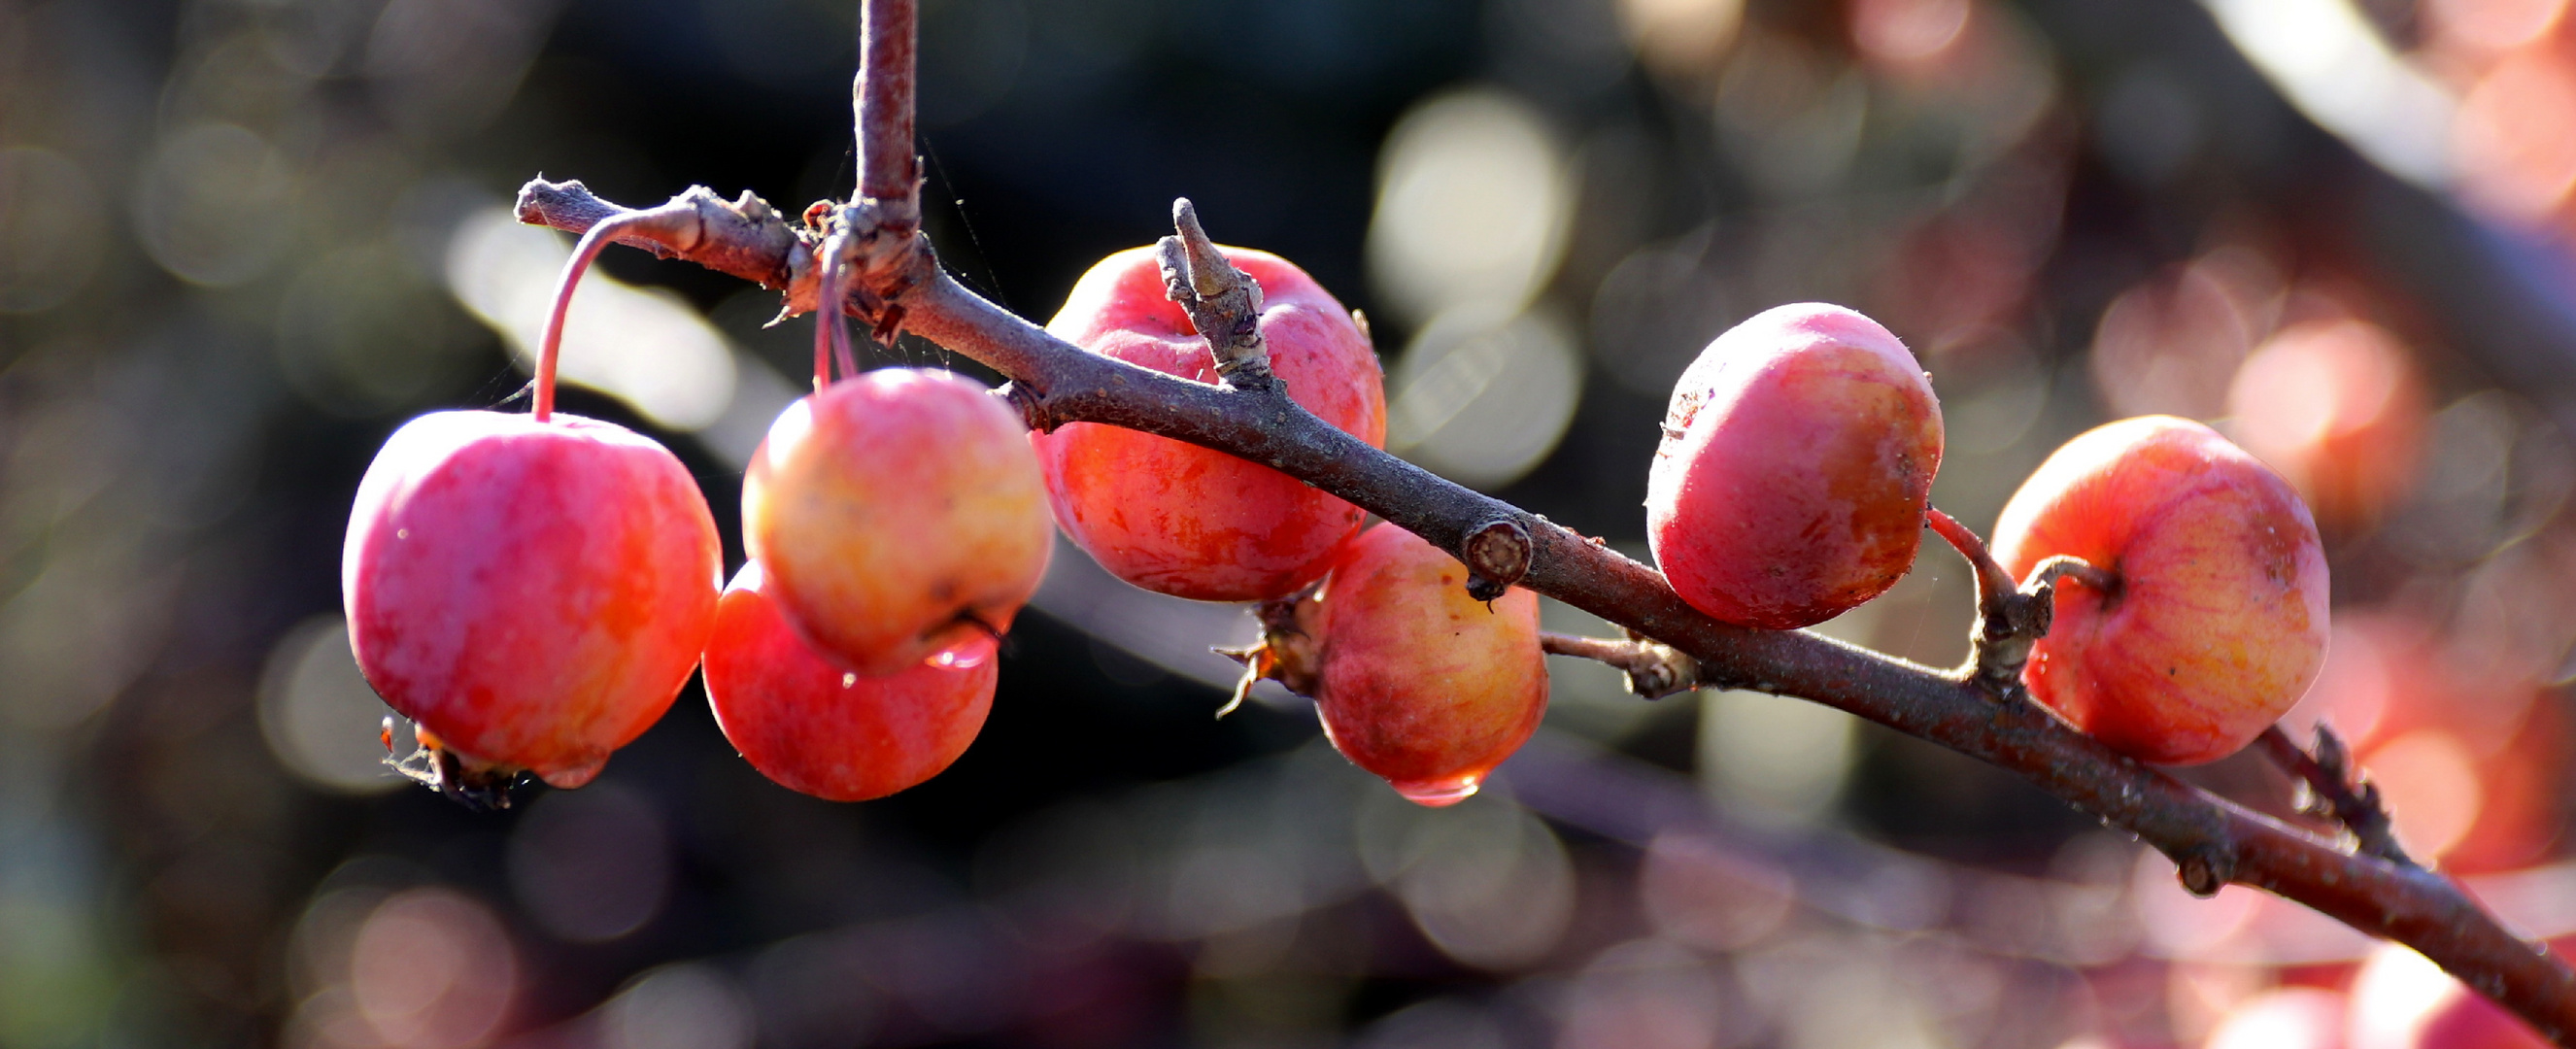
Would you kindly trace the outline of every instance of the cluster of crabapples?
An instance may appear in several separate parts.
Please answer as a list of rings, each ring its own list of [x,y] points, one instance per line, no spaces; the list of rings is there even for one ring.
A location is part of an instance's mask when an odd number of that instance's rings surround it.
[[[980,384],[942,371],[890,368],[833,376],[819,330],[817,390],[781,413],[745,471],[742,514],[747,563],[725,583],[713,514],[685,468],[660,444],[612,424],[552,412],[553,358],[564,304],[594,248],[587,237],[559,292],[530,415],[451,410],[416,418],[390,437],[361,484],[345,542],[342,582],[354,649],[365,676],[393,709],[415,721],[433,783],[485,792],[527,775],[576,788],[659,718],[698,667],[722,732],[755,768],[788,788],[839,801],[881,797],[937,775],[971,744],[997,687],[997,641],[1039,585],[1055,527],[1130,584],[1189,599],[1263,603],[1290,613],[1246,661],[1314,698],[1332,745],[1411,800],[1434,806],[1465,798],[1537,728],[1548,692],[1535,595],[1519,588],[1479,601],[1458,559],[1271,468],[1153,435],[1081,422],[1038,434]],[[2241,747],[2297,699],[2320,664],[2327,625],[2323,558],[2309,513],[2279,478],[2204,426],[2145,417],[2081,435],[2041,467],[2004,513],[1997,553],[2017,578],[2048,558],[2073,555],[2112,573],[2116,586],[2061,588],[2054,632],[2036,646],[2026,677],[2032,696],[2121,752],[2159,762],[2206,762]],[[1912,567],[1942,446],[1940,411],[1922,370],[1892,334],[1855,311],[1807,303],[1765,311],[1716,339],[1679,381],[1651,474],[1647,511],[1652,550],[1679,596],[1716,619],[1769,630],[1813,625],[1881,594]],[[1274,255],[1223,249],[1260,291],[1258,323],[1274,373],[1295,400],[1331,425],[1378,446],[1386,419],[1381,374],[1363,327],[1305,273]],[[1088,351],[1199,382],[1219,381],[1210,346],[1168,294],[1152,248],[1110,256],[1080,279],[1049,331]]]

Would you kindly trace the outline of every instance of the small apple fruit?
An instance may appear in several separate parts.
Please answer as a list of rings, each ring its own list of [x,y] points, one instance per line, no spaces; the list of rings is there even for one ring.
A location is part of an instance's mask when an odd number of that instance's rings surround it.
[[[2073,438],[2049,457],[2009,500],[1997,525],[1994,555],[2018,579],[2052,556],[2073,555],[2118,577],[2110,593],[2068,580],[2056,585],[2053,627],[2034,646],[2023,676],[2034,698],[2117,751],[2150,762],[2187,765],[2213,761],[2241,749],[2299,700],[2323,663],[2329,631],[2327,567],[2313,519],[2280,476],[2203,424],[2166,416],[2144,416],[2106,424]]]
[[[896,674],[940,652],[1003,633],[1039,585],[1052,546],[1042,481],[1021,420],[977,382],[943,371],[888,367],[843,380],[791,404],[773,424],[746,471],[742,497],[747,555],[764,566],[767,592],[799,634],[836,665],[863,675]]]
[[[459,758],[468,773],[504,781],[523,769],[558,787],[577,787],[595,777],[609,756],[657,721],[686,682],[710,631],[722,568],[713,517],[689,472],[665,447],[614,424],[557,413],[548,419],[486,411],[445,411],[414,418],[387,440],[361,481],[345,539],[342,584],[353,647],[365,677],[386,702]]]
[[[746,564],[721,596],[704,657],[705,684],[711,708],[725,737],[761,774],[793,790],[838,802],[879,798],[926,781],[951,765],[975,739],[989,711],[997,683],[997,644],[983,637],[886,676],[870,677],[847,671],[818,654],[791,629],[767,592],[762,566],[757,561]]]
[[[1821,622],[1885,592],[1910,569],[1918,549],[1928,495],[1942,455],[1943,427],[1937,402],[1917,362],[1890,332],[1857,312],[1829,304],[1801,303],[1768,309],[1719,336],[1684,373],[1675,388],[1648,483],[1648,537],[1655,558],[1679,597],[1718,620],[1784,630]]]
[[[1115,576],[1146,589],[1192,599],[1216,601],[1260,600],[1290,594],[1324,574],[1338,545],[1360,528],[1360,509],[1268,467],[1212,450],[1115,426],[1075,422],[1030,438],[1039,454],[1054,515],[1069,537]],[[1227,247],[1223,254],[1261,286],[1260,326],[1272,370],[1295,401],[1325,421],[1375,446],[1383,445],[1386,414],[1381,372],[1369,340],[1342,306],[1296,266],[1265,252]],[[1081,278],[1047,330],[1094,353],[1206,384],[1218,381],[1212,352],[1179,305],[1167,299],[1154,248],[1137,248],[1110,255]]]
[[[1405,798],[1431,807],[1452,804],[1473,795],[1487,774],[1527,740],[1544,715],[1549,683],[1539,639],[1537,596],[1515,587],[1488,605],[1466,593],[1467,569],[1458,561],[1405,529],[1379,524],[1351,540],[1333,567],[1315,613],[1321,663],[1315,697],[1327,738],[1349,760],[1386,780]]]

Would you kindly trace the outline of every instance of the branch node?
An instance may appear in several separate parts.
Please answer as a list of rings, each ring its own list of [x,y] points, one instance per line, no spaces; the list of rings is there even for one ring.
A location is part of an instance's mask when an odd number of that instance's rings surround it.
[[[2348,748],[2324,721],[2316,725],[2316,742],[2313,754],[2300,748],[2278,724],[2266,729],[2257,741],[2267,758],[2298,781],[2298,807],[2302,813],[2334,822],[2352,834],[2357,851],[2403,867],[2416,866],[2397,841],[2379,791],[2352,766]]]
[[[2118,576],[2070,556],[2052,557],[2035,568],[2029,580],[2017,586],[1980,536],[1934,506],[1926,509],[1926,522],[1969,562],[1977,575],[1978,615],[1972,631],[1972,654],[1962,673],[1992,700],[2003,701],[2023,697],[2022,675],[2035,642],[2047,634],[2053,622],[2055,584],[2070,577],[2109,594],[2117,592]]]
[[[1180,305],[1196,330],[1208,341],[1221,382],[1230,387],[1251,392],[1269,392],[1276,384],[1258,322],[1264,306],[1260,284],[1232,265],[1204,231],[1189,200],[1176,199],[1173,211],[1176,234],[1157,241],[1157,258],[1169,299]]]
[[[1048,405],[1044,396],[1025,381],[1013,380],[994,390],[993,394],[1019,415],[1028,429],[1035,433],[1051,433],[1065,421],[1057,416]]]
[[[2216,848],[2202,847],[2188,852],[2178,860],[2178,877],[2184,888],[2194,896],[2202,898],[2212,897],[2235,878],[2235,862],[2232,854]]]
[[[1472,531],[1464,542],[1462,560],[1471,572],[1465,585],[1469,595],[1479,601],[1490,602],[1498,599],[1526,575],[1532,560],[1532,543],[1527,529],[1511,518],[1497,518]]]

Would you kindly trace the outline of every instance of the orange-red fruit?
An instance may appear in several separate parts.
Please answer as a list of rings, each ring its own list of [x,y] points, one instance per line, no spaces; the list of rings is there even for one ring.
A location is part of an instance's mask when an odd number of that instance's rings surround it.
[[[526,769],[558,787],[578,787],[596,775],[611,753],[657,721],[690,675],[710,630],[722,568],[713,517],[686,468],[663,446],[614,424],[557,413],[550,421],[482,410],[425,414],[396,431],[371,464],[358,490],[344,545],[343,594],[359,666],[380,696],[475,769]]]
[[[713,713],[729,742],[762,774],[788,788],[837,802],[880,798],[925,781],[950,766],[971,744],[987,717],[997,682],[996,642],[983,638],[883,677],[860,676],[832,664],[794,633],[768,594],[761,565],[748,563],[722,594],[704,657],[705,683]]]
[[[1473,794],[1487,774],[1526,741],[1543,717],[1548,691],[1535,594],[1515,587],[1488,606],[1465,593],[1466,570],[1460,562],[1404,529],[1381,524],[1352,539],[1339,558],[1322,593],[1319,631],[1322,666],[1316,699],[1327,738],[1348,759],[1386,780],[1407,799],[1432,807],[1452,804]]]
[[[2121,753],[2158,763],[2193,764],[2216,760],[2241,748],[2298,701],[2320,669],[2328,640],[2328,573],[2318,534],[2307,509],[2278,475],[2204,425],[2167,416],[2146,416],[2106,424],[2072,439],[2041,465],[2007,504],[1998,523],[1994,554],[2017,579],[2051,556],[2072,555],[2119,575],[2118,591],[2110,596],[2071,580],[2056,587],[2054,625],[2034,649],[2024,677],[2035,699]]]
[[[1363,515],[1356,507],[1265,466],[1181,442],[1114,426],[1074,423],[1034,437],[1055,515],[1069,537],[1112,573],[1142,588],[1192,599],[1223,601],[1257,600],[1289,594],[1325,573],[1336,547],[1359,527]],[[1226,256],[1260,285],[1264,303],[1259,322],[1273,369],[1295,401],[1328,423],[1378,447],[1384,442],[1385,410],[1381,373],[1370,343],[1346,310],[1299,268],[1266,252],[1224,247]],[[1211,351],[1177,304],[1168,301],[1152,248],[1138,248],[1111,255],[1082,276],[1048,330],[1094,353],[1211,385],[1218,379]]]
[[[1884,592],[1909,570],[1917,552],[1928,496],[1943,450],[1940,408],[1917,362],[1890,332],[1856,311],[1822,303],[1778,306],[1748,319],[1715,340],[1685,372],[1676,386],[1649,479],[1647,526],[1653,554],[1676,592],[1695,608],[1729,622],[1775,630],[1823,622]]]
[[[934,655],[1004,631],[1038,586],[1051,546],[1041,480],[1020,419],[979,384],[944,371],[888,368],[844,380],[789,406],[774,423],[746,472],[742,498],[747,554],[765,567],[768,591],[797,632],[833,663],[864,675],[895,674]]]

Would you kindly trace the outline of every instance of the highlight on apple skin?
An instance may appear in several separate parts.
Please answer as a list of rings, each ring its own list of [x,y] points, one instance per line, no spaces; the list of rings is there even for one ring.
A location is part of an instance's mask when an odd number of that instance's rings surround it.
[[[943,371],[887,367],[838,382],[789,406],[775,422],[746,470],[743,491],[744,538],[748,557],[764,565],[768,592],[798,633],[835,664],[863,675],[895,674],[942,651],[1001,634],[1035,592],[1052,548],[1042,482],[1021,419],[977,382]]]
[[[1360,509],[1270,468],[1214,450],[1110,425],[1073,423],[1030,437],[1043,466],[1050,506],[1068,537],[1117,577],[1149,590],[1204,601],[1244,601],[1286,596],[1325,574],[1337,547],[1363,523]],[[1260,284],[1263,306],[1258,322],[1273,370],[1293,400],[1322,419],[1375,447],[1383,446],[1386,414],[1381,371],[1371,345],[1348,311],[1300,269],[1270,253],[1224,246],[1225,257]],[[1135,248],[1109,256],[1082,277],[1047,330],[1094,353],[1206,384],[1219,380],[1211,350],[1180,307],[1167,298],[1153,248]]]
[[[2143,416],[2106,424],[2073,438],[2049,457],[2008,502],[1995,529],[1994,556],[2018,579],[2052,556],[2073,555],[2119,578],[2111,594],[2068,580],[2056,585],[2054,625],[2034,647],[2023,677],[2034,698],[2117,751],[2149,762],[2184,765],[2210,762],[2241,749],[2301,698],[2323,664],[2329,632],[2328,572],[2317,529],[2305,505],[2278,475],[2205,425],[2169,416]]]
[[[767,778],[798,792],[840,802],[883,797],[926,781],[953,764],[977,736],[990,710],[998,679],[998,644],[988,637],[882,677],[863,676],[834,665],[796,635],[766,591],[767,582],[759,562],[747,563],[720,597],[704,659],[705,687],[717,723],[735,750]]]
[[[1776,306],[1743,322],[1712,341],[1677,382],[1650,475],[1646,505],[1650,546],[1667,579],[1681,598],[1715,618],[1748,626],[1786,630],[1825,621],[1886,591],[1912,567],[1944,441],[1940,408],[1918,363],[1889,331],[1855,311],[1826,303]]]
[[[1535,594],[1515,586],[1489,605],[1465,592],[1467,570],[1459,561],[1406,530],[1380,524],[1352,539],[1331,571],[1316,614],[1322,666],[1315,701],[1327,736],[1334,747],[1357,765],[1385,779],[1405,798],[1427,806],[1451,805],[1474,794],[1488,773],[1527,741],[1544,714],[1549,689]]]
[[[341,585],[354,648],[363,674],[384,700],[475,771],[525,769],[559,788],[579,787],[664,713],[694,668],[712,622],[721,572],[720,547],[712,515],[688,470],[663,446],[614,424],[558,413],[549,420],[487,411],[445,411],[414,418],[387,440],[361,482],[345,540]]]

